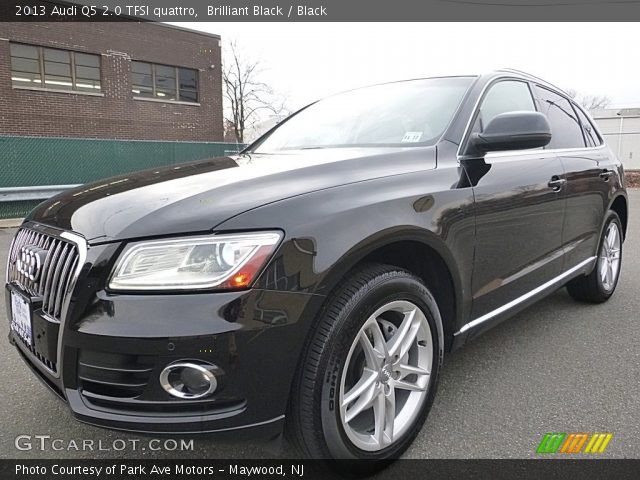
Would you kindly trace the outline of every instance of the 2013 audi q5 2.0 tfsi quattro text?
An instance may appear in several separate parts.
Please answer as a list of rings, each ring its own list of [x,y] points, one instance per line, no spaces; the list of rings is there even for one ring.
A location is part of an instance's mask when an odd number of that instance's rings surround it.
[[[171,433],[242,431],[269,436],[284,432],[304,455],[327,458],[390,459],[402,454],[420,429],[433,401],[444,355],[509,316],[565,285],[575,300],[605,302],[616,289],[628,216],[623,170],[587,113],[561,90],[533,76],[506,69],[485,75],[420,79],[357,89],[321,100],[292,115],[237,156],[204,160],[120,176],[70,190],[46,201],[30,213],[15,236],[8,259],[6,297],[12,343],[33,372],[61,398],[80,421],[124,430]]]

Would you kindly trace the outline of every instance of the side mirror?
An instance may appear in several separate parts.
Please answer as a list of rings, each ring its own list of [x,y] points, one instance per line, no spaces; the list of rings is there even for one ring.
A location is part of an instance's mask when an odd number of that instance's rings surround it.
[[[514,111],[500,114],[493,118],[481,133],[473,133],[470,139],[473,148],[482,153],[493,151],[518,150],[542,147],[548,144],[552,137],[550,125],[545,115],[539,112],[525,111]]]

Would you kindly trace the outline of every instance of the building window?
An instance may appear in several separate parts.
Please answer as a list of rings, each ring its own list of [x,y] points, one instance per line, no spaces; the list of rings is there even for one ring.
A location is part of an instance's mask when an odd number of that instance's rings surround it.
[[[10,43],[11,57],[12,81],[13,87],[36,87],[60,90],[94,92],[101,93],[100,70],[100,64],[101,60],[99,55],[21,44]]]
[[[132,91],[135,97],[143,97],[160,99],[170,101],[177,101],[198,103],[198,72],[192,69],[163,65],[137,61],[132,61]]]

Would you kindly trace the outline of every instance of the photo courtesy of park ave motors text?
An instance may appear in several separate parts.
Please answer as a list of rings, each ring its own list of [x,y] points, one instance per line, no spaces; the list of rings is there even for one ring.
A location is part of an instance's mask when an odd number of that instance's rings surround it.
[[[372,475],[402,475],[404,459],[527,459],[527,469],[546,459],[606,461],[640,459],[640,314],[640,244],[637,217],[640,201],[640,68],[632,54],[638,23],[340,23],[149,20],[124,12],[107,21],[55,21],[23,7],[24,16],[0,23],[0,263],[5,276],[0,308],[2,376],[0,460],[17,479],[44,460],[98,462],[105,460],[203,461],[294,461],[282,475],[298,476],[304,462]],[[43,9],[75,2],[43,1]],[[580,49],[566,38],[583,38]]]

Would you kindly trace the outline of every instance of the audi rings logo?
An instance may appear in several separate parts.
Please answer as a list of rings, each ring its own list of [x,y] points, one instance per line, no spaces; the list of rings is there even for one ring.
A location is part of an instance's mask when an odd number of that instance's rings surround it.
[[[16,263],[16,268],[18,272],[33,282],[37,281],[40,275],[42,267],[46,258],[48,251],[34,245],[26,245],[20,249],[20,255]]]

